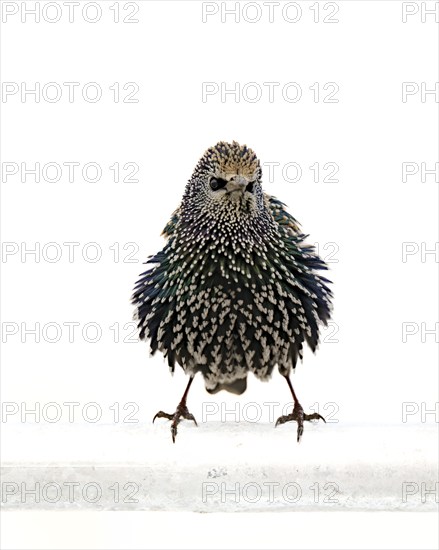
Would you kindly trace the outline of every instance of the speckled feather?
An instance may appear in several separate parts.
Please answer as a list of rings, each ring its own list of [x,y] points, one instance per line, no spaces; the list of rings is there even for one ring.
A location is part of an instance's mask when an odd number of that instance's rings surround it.
[[[330,281],[318,274],[326,265],[316,254],[313,246],[305,244],[306,235],[301,232],[298,222],[287,212],[283,203],[262,191],[260,163],[252,150],[235,142],[231,144],[221,142],[206,151],[187,184],[181,205],[174,213],[163,231],[168,240],[164,249],[147,261],[153,266],[143,273],[134,290],[133,299],[141,339],[150,339],[151,352],[161,351],[166,357],[172,372],[177,362],[188,374],[203,373],[207,391],[214,392],[223,389],[241,394],[245,389],[247,373],[252,371],[258,379],[268,379],[276,365],[282,374],[288,374],[302,356],[304,341],[315,351],[319,340],[319,327],[329,321],[331,308],[331,292],[327,285]],[[230,181],[237,177],[247,185],[244,192],[227,190],[213,191],[208,183],[212,177]]]

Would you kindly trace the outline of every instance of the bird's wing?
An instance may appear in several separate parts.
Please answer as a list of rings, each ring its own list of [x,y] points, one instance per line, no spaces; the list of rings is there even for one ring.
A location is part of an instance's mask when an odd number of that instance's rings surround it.
[[[273,196],[265,195],[266,200],[273,217],[282,233],[282,237],[290,254],[306,268],[312,270],[327,270],[327,265],[319,256],[314,245],[306,243],[306,239],[310,236],[302,232],[299,222],[290,214],[286,210],[286,205]],[[325,279],[321,278],[323,282],[330,282]]]
[[[314,352],[319,340],[318,320],[326,325],[331,315],[331,301],[332,293],[327,284],[331,282],[317,272],[327,269],[327,265],[319,256],[314,246],[305,242],[308,236],[303,233],[297,220],[287,212],[285,204],[274,197],[266,195],[267,204],[280,230],[285,252],[284,263],[294,279],[300,284],[301,290],[295,285],[287,289],[298,300],[300,300],[308,329],[303,331],[295,340],[299,340],[298,353],[301,354],[301,342],[306,340]]]
[[[296,236],[301,235],[300,225],[298,221],[290,214],[286,210],[286,205],[276,198],[276,197],[265,194],[265,198],[268,206],[275,220],[284,231],[284,232],[290,236]]]
[[[175,230],[177,224],[179,220],[180,214],[180,208],[177,208],[173,213],[170,219],[166,225],[162,232],[162,236],[169,238]]]

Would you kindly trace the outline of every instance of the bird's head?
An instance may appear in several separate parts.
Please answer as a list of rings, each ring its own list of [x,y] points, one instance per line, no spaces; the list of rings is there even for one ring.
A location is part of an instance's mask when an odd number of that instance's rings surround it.
[[[183,213],[192,219],[204,216],[213,220],[239,223],[246,219],[251,219],[257,217],[264,205],[263,191],[261,185],[261,169],[259,160],[251,149],[234,141],[233,143],[220,142],[208,149],[198,163],[190,180],[187,185],[182,204]]]

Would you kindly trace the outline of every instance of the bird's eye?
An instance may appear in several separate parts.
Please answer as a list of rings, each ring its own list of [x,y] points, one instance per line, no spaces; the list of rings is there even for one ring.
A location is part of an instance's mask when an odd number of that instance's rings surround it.
[[[254,187],[254,183],[256,182],[249,182],[246,187],[246,191],[251,192],[249,193],[253,193]]]
[[[225,179],[219,178],[212,178],[210,181],[210,185],[211,189],[215,191],[222,188],[226,186],[227,182]]]

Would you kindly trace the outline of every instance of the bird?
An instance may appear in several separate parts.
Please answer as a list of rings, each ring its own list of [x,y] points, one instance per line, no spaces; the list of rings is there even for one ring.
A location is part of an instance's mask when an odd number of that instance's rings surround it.
[[[297,397],[290,379],[306,343],[314,353],[318,345],[321,326],[327,324],[332,312],[332,282],[319,273],[329,268],[318,255],[314,246],[307,243],[298,221],[288,212],[285,203],[263,191],[261,163],[252,149],[235,141],[230,143],[221,141],[206,150],[197,164],[185,188],[180,205],[172,214],[162,233],[166,240],[164,248],[146,261],[150,267],[139,276],[132,297],[140,340],[149,340],[151,355],[160,351],[166,359],[172,374],[177,363],[190,378],[175,412],[171,414],[160,411],[153,417],[170,419],[172,439],[175,444],[178,424],[184,419],[198,423],[187,407],[188,393],[196,373],[203,375],[206,390],[211,394],[224,390],[240,396],[246,391],[248,373],[263,381],[269,380],[276,366],[280,375],[285,378],[294,401],[292,413],[277,418],[275,426],[292,421],[297,422],[297,443],[301,440],[305,421],[326,420],[318,413],[306,414]]]

